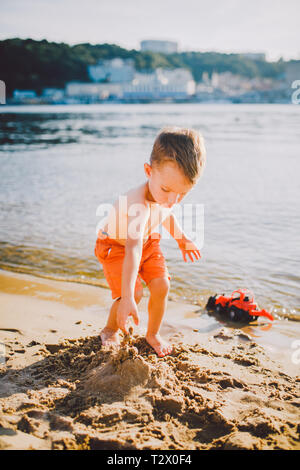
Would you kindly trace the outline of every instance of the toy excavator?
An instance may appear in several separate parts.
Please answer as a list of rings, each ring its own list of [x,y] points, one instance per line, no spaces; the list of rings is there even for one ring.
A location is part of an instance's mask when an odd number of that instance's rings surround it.
[[[209,311],[214,311],[229,320],[234,322],[249,323],[253,321],[260,316],[265,317],[273,321],[274,317],[270,313],[263,309],[258,311],[257,305],[254,302],[254,297],[252,292],[247,289],[238,289],[233,292],[229,298],[224,295],[215,295],[210,297],[206,305],[206,309]]]

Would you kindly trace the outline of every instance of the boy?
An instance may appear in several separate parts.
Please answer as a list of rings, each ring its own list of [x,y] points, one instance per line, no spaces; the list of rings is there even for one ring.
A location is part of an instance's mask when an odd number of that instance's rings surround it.
[[[159,244],[161,235],[153,230],[161,223],[176,240],[186,263],[187,254],[192,261],[201,257],[200,252],[197,247],[182,231],[175,217],[171,212],[173,205],[180,202],[183,198],[195,185],[202,173],[205,164],[206,154],[203,138],[199,133],[191,129],[169,128],[162,130],[155,140],[150,159],[150,164],[144,162],[144,170],[148,181],[130,190],[115,203],[98,233],[95,249],[95,254],[103,267],[104,274],[112,291],[113,303],[106,326],[100,334],[103,345],[115,345],[120,343],[118,330],[128,333],[126,324],[128,317],[132,316],[136,326],[139,322],[137,306],[143,295],[142,277],[150,292],[148,311],[149,315],[146,339],[160,358],[171,353],[173,347],[158,334],[166,308],[170,282],[170,276]]]

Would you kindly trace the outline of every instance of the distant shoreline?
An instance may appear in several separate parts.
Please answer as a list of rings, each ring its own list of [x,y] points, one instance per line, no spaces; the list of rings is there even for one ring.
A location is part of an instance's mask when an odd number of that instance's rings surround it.
[[[60,105],[90,105],[113,104],[182,104],[255,104],[253,105],[262,104],[293,104],[290,99],[279,100],[271,101],[260,101],[237,99],[239,98],[233,99],[224,97],[224,99],[217,100],[211,99],[212,100],[190,99],[161,99],[153,100],[155,99],[143,100],[114,100],[90,101],[64,102],[60,102],[54,103],[43,100],[33,100],[30,102],[17,102],[12,100],[8,100],[6,104],[0,105],[0,110],[2,106],[47,105],[55,106]]]
[[[130,102],[122,101],[102,101],[104,102],[92,103],[86,103],[82,102],[74,103],[10,103],[0,105],[0,113],[7,109],[12,108],[28,108],[36,106],[39,107],[48,106],[53,108],[62,106],[64,107],[88,106],[92,107],[108,105],[114,106],[119,105],[140,105],[138,104],[145,105],[157,104],[164,105],[181,104],[204,105],[209,105],[213,106],[220,105],[235,105],[239,106],[248,105],[254,106],[261,105],[270,105],[279,106],[277,105],[286,106],[286,105],[295,107],[297,106],[290,101],[282,102],[242,102],[220,101],[189,101],[183,102],[167,101]]]

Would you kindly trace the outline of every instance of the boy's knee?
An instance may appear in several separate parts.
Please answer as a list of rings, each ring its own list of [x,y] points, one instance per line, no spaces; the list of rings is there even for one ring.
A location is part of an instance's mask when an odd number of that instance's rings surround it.
[[[168,279],[169,278],[162,277],[164,278],[160,278],[152,279],[150,282],[148,286],[151,293],[160,296],[167,296],[170,288],[170,283]]]

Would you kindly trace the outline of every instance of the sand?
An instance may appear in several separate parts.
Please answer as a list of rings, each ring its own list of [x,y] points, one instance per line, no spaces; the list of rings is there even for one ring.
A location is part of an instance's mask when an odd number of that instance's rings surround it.
[[[255,337],[249,328],[231,328],[216,321],[207,325],[208,317],[199,315],[199,306],[169,300],[162,334],[174,344],[173,354],[159,359],[143,338],[147,317],[147,297],[143,298],[139,308],[142,322],[128,342],[124,342],[120,350],[102,346],[99,333],[104,324],[111,300],[109,289],[48,280],[32,276],[0,271],[0,341],[2,345],[0,388],[0,449],[180,449],[184,450],[219,449],[299,449],[300,411],[298,365],[288,361],[288,350],[279,350]],[[194,331],[196,321],[205,328]]]

